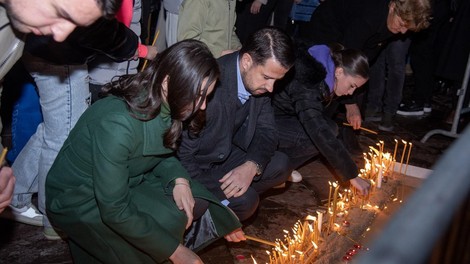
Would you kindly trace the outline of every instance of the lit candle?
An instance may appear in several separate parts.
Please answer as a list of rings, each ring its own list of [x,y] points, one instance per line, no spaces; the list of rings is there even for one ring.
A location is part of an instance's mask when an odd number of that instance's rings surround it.
[[[317,224],[319,233],[321,233],[322,228],[323,216],[323,212],[317,211],[318,216],[317,220]]]
[[[399,172],[401,176],[401,172],[404,158],[406,151],[407,146],[407,142],[403,140],[402,139],[402,143],[404,144],[404,147],[401,158]]]
[[[381,188],[382,183],[383,171],[383,166],[379,165],[378,164],[379,170],[379,171],[377,179],[377,188]]]
[[[395,161],[397,150],[398,144],[398,140],[396,139],[394,139],[395,143],[395,147],[393,157],[393,161]]]
[[[329,180],[328,182],[329,186],[329,191],[328,202],[328,206],[326,207],[330,208],[331,197],[332,193],[332,184]]]

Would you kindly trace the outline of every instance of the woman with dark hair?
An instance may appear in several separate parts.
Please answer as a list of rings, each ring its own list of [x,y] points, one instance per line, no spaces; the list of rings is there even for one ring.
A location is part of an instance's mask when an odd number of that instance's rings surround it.
[[[324,107],[340,96],[351,95],[355,90],[363,85],[368,79],[369,66],[367,58],[361,51],[353,49],[344,49],[339,45],[329,47],[325,45],[316,45],[309,48],[308,52],[304,49],[300,49],[295,65],[289,74],[279,85],[278,90],[273,99],[277,129],[279,134],[279,150],[289,156],[291,169],[293,170],[320,153],[324,156],[337,172],[339,179],[342,183],[349,181],[361,194],[367,194],[370,184],[358,176],[358,168],[343,145],[337,137],[337,125],[323,113]]]
[[[126,76],[106,86],[108,96],[96,102],[83,114],[65,142],[48,175],[46,183],[47,212],[50,216],[52,224],[67,235],[74,263],[158,263],[169,260],[175,263],[202,263],[199,257],[188,248],[199,248],[216,238],[226,235],[228,241],[245,240],[238,219],[200,184],[192,180],[174,155],[183,127],[187,127],[197,133],[201,126],[207,97],[213,90],[219,74],[217,63],[205,44],[194,39],[177,43],[157,56],[144,71],[132,76]],[[205,230],[204,239],[195,236],[200,225],[195,223],[209,217],[214,230]],[[189,238],[184,238],[185,232],[193,235]]]

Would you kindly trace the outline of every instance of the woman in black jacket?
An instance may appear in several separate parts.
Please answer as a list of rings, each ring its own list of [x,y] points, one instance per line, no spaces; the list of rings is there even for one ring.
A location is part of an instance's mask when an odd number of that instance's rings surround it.
[[[369,65],[366,56],[358,50],[352,49],[344,49],[340,46],[333,48],[323,45],[315,45],[306,50],[304,49],[300,51],[294,67],[284,81],[278,84],[282,86],[273,98],[276,123],[279,135],[279,150],[289,155],[291,169],[295,169],[318,154],[321,153],[335,169],[341,182],[344,183],[348,181],[362,194],[367,194],[370,187],[370,183],[358,177],[358,168],[343,145],[337,138],[337,126],[333,121],[323,114],[324,107],[337,97],[351,94],[368,80]]]

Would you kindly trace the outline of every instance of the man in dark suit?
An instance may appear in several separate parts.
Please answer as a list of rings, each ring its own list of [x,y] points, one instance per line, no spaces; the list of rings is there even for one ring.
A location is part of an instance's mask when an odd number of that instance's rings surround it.
[[[240,220],[245,220],[254,214],[258,206],[259,200],[259,194],[286,181],[289,174],[286,155],[276,150],[278,140],[270,98],[267,94],[272,92],[275,81],[282,78],[294,63],[295,56],[291,40],[287,34],[275,28],[264,28],[251,35],[239,52],[226,55],[218,59],[221,74],[220,81],[215,90],[213,97],[208,103],[206,111],[206,126],[197,136],[187,131],[184,133],[178,155],[183,165],[189,172],[192,178],[201,182],[222,201],[236,213]]]

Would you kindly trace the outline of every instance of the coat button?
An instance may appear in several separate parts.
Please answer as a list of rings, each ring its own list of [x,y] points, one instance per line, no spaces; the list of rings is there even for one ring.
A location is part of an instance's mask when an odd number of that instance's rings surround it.
[[[226,156],[222,153],[220,153],[218,156],[219,159],[222,159]]]

